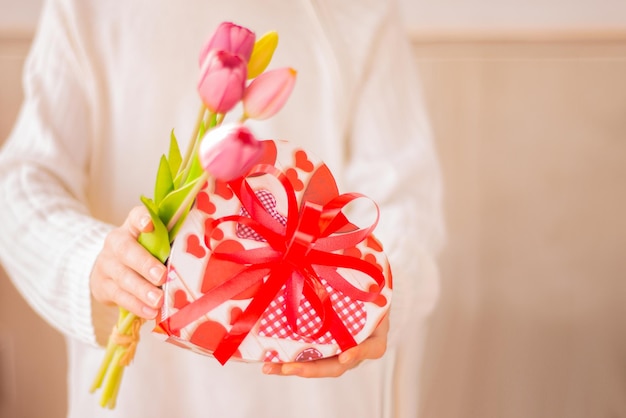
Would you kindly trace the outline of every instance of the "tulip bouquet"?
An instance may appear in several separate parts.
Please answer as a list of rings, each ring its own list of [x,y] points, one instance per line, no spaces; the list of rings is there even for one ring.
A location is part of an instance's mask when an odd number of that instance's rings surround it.
[[[198,91],[202,104],[189,145],[184,155],[180,151],[176,137],[172,131],[168,155],[161,158],[157,173],[153,198],[140,197],[148,211],[154,227],[151,232],[140,234],[138,242],[163,263],[169,258],[171,246],[197,195],[211,177],[224,181],[229,181],[245,175],[261,156],[262,145],[243,124],[248,119],[265,119],[272,116],[281,109],[292,91],[296,77],[296,71],[288,67],[265,71],[277,46],[278,36],[276,32],[269,32],[257,40],[254,33],[248,29],[228,22],[220,25],[201,51]],[[120,306],[118,320],[109,339],[103,361],[91,388],[91,393],[102,387],[100,405],[114,409],[124,369],[132,361],[139,338],[139,330],[145,321]],[[237,123],[223,124],[225,116],[241,102],[243,110],[242,116]]]

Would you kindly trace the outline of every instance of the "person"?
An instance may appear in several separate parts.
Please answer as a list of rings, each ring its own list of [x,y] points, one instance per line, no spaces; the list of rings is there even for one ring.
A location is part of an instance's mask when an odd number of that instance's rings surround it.
[[[0,217],[4,222],[0,241],[0,259],[16,287],[35,310],[67,338],[69,418],[100,417],[306,417],[413,418],[417,415],[419,372],[426,325],[438,295],[436,258],[443,239],[440,172],[410,49],[394,2],[373,0],[264,1],[240,0],[217,2],[194,0],[179,2],[145,0],[106,2],[91,0],[47,0],[24,72],[25,98],[16,124],[0,155]],[[341,191],[361,191],[379,204],[382,215],[375,234],[383,242],[393,270],[394,290],[388,329],[384,325],[370,338],[341,356],[312,362],[271,365],[230,362],[223,366],[213,359],[165,343],[151,335],[151,327],[145,324],[134,361],[126,370],[115,410],[101,409],[97,396],[88,392],[103,355],[103,348],[117,315],[116,303],[147,319],[154,319],[163,297],[159,286],[164,280],[165,267],[135,242],[139,231],[151,228],[146,211],[139,206],[139,195],[150,195],[159,158],[167,149],[172,128],[185,148],[200,102],[196,91],[198,52],[220,21],[233,21],[260,34],[275,29],[281,38],[271,66],[292,66],[299,72],[296,86],[286,106],[273,118],[248,124],[258,138],[288,139],[317,155],[331,168]]]

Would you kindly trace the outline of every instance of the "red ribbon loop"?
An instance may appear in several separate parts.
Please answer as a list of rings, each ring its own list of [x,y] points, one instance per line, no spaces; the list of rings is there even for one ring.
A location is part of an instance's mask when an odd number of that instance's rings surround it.
[[[303,201],[299,209],[294,189],[287,177],[275,167],[270,165],[257,165],[247,176],[270,175],[279,181],[287,197],[287,216],[286,225],[281,224],[267,211],[245,178],[234,180],[228,184],[249,216],[231,215],[214,220],[205,231],[205,242],[214,257],[238,263],[246,268],[165,319],[161,325],[171,333],[176,332],[251,286],[262,284],[249,304],[212,354],[223,364],[231,357],[280,291],[284,288],[286,318],[292,331],[301,336],[315,341],[329,331],[343,352],[357,343],[333,308],[330,297],[322,281],[321,276],[334,289],[353,299],[368,302],[375,300],[386,283],[382,272],[374,265],[361,259],[345,255],[338,251],[354,247],[372,233],[378,220],[378,208],[374,202],[377,219],[364,229],[349,222],[342,211],[347,205],[357,199],[369,199],[357,193],[339,195],[323,206],[309,201]],[[265,247],[229,252],[213,252],[210,238],[213,230],[225,222],[234,222],[251,228],[268,243]],[[303,298],[309,302],[321,321],[321,327],[311,335],[304,335],[298,332],[297,325],[298,309]],[[339,267],[359,271],[371,277],[376,284],[371,291],[359,290],[336,271]]]

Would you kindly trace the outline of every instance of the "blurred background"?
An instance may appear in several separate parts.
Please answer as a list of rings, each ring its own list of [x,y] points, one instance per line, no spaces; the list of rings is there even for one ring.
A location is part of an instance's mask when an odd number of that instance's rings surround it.
[[[439,151],[446,187],[445,205],[449,239],[441,259],[442,295],[431,321],[420,393],[422,418],[626,417],[626,106],[626,3],[622,0],[438,0],[401,0]],[[0,418],[65,417],[65,352],[62,338],[32,313],[0,269]],[[0,1],[0,143],[7,137],[21,101],[20,73],[34,30],[42,0]]]

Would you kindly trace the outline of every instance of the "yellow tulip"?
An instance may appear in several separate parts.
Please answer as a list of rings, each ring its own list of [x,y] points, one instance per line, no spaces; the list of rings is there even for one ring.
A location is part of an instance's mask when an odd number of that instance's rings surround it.
[[[267,68],[272,58],[274,52],[278,44],[278,33],[274,31],[270,31],[256,41],[250,58],[248,64],[248,79],[254,78],[263,72]]]

